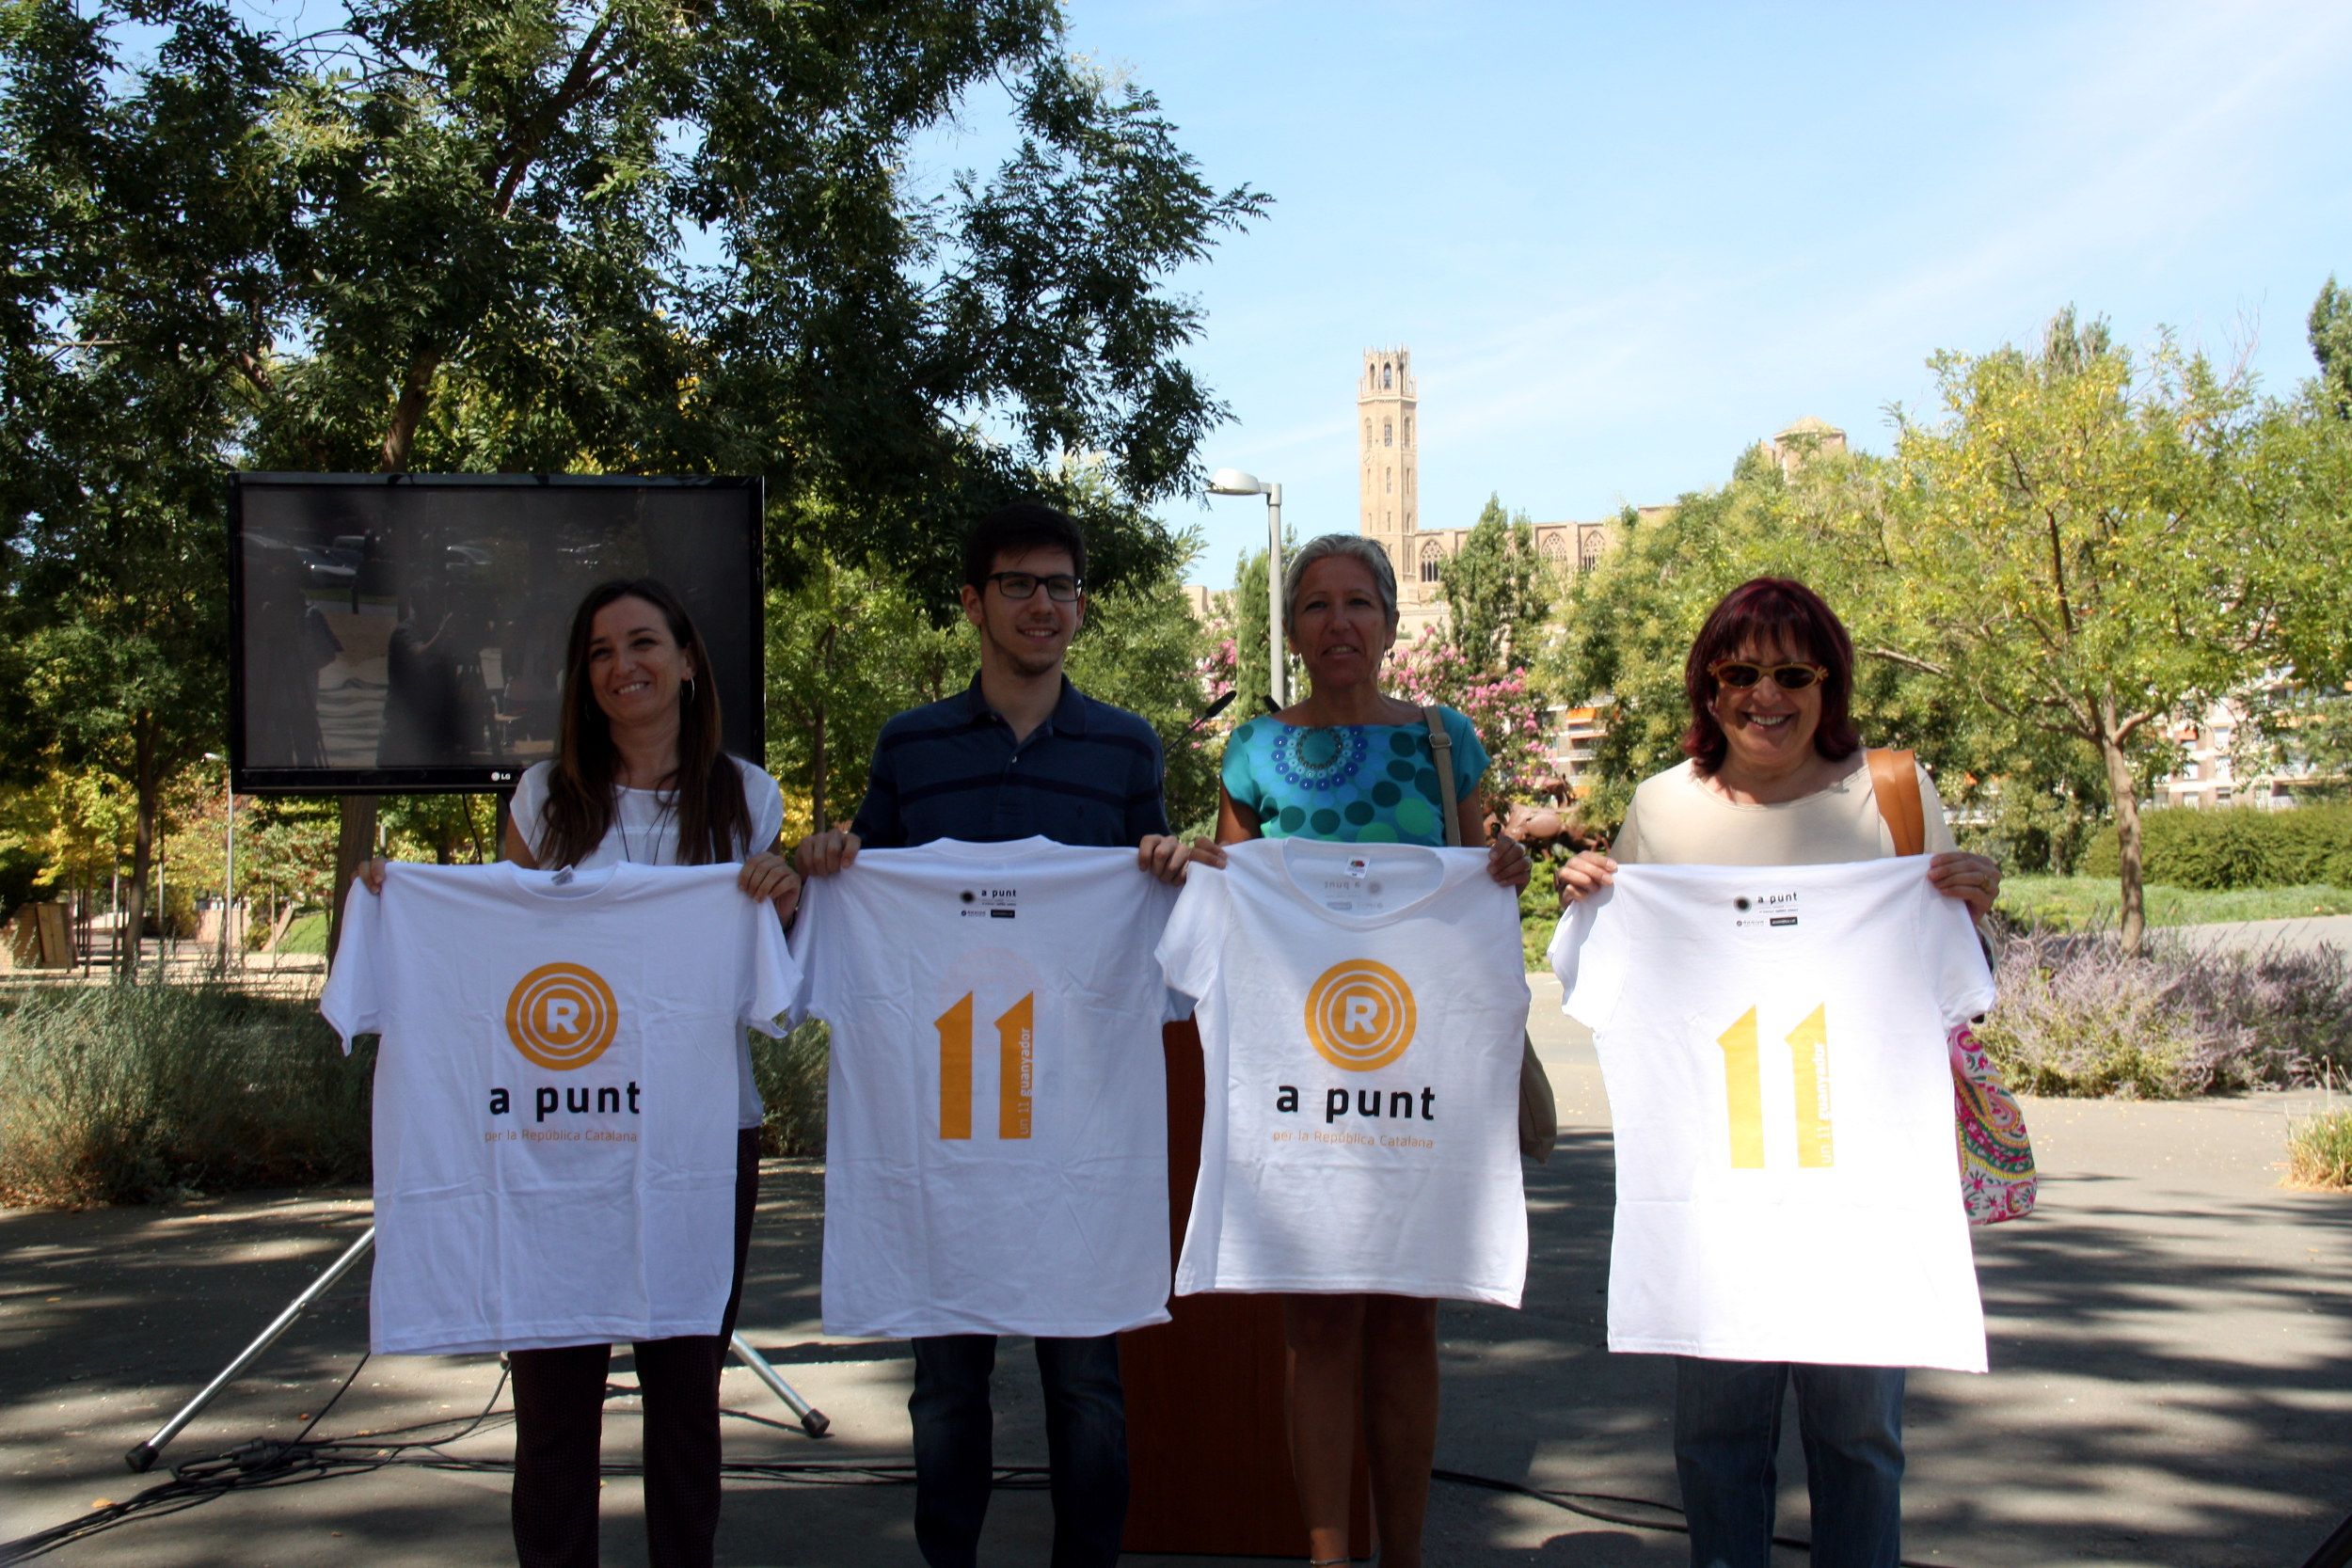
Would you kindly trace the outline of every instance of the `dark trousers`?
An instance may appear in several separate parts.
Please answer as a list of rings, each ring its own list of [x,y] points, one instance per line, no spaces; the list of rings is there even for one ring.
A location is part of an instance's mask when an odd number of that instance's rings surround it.
[[[1678,1356],[1674,1445],[1694,1568],[1767,1568],[1771,1560],[1783,1398],[1794,1384],[1812,1509],[1811,1560],[1819,1568],[1892,1568],[1899,1557],[1899,1497],[1903,1462],[1901,1417],[1906,1373],[1899,1368],[1743,1362]]]
[[[741,1295],[758,1183],[757,1129],[745,1129],[738,1136],[733,1280],[719,1334],[644,1341],[632,1347],[643,1403],[645,1512],[651,1568],[708,1568],[710,1564],[721,1497],[719,1383]],[[600,1424],[611,1353],[609,1344],[511,1352],[509,1355],[516,1419],[516,1470],[511,1500],[513,1528],[520,1568],[597,1568]]]
[[[1119,1558],[1128,1498],[1128,1473],[1116,1336],[1035,1340],[1044,1401],[1055,1530],[1051,1568],[1106,1568]],[[964,1335],[914,1339],[915,1376],[909,1410],[913,1418],[916,1470],[915,1530],[918,1546],[930,1568],[972,1568],[993,1483],[993,1419],[990,1386],[998,1343],[994,1336]]]

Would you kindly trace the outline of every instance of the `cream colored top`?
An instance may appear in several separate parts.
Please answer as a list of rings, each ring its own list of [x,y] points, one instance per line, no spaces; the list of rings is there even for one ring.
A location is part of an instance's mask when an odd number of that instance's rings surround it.
[[[1823,864],[1893,857],[1896,852],[1890,829],[1878,810],[1865,752],[1856,752],[1851,770],[1821,790],[1790,801],[1761,805],[1736,804],[1694,774],[1690,760],[1644,781],[1637,788],[1610,855],[1621,863],[1748,865]],[[1918,770],[1926,850],[1930,854],[1957,848],[1939,799],[1924,768]]]

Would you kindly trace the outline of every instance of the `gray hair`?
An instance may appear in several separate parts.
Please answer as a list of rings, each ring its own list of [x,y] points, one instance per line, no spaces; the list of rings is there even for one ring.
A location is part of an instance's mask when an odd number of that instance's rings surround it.
[[[1388,628],[1393,634],[1399,624],[1398,592],[1394,571],[1387,552],[1377,542],[1360,535],[1332,532],[1311,539],[1289,558],[1282,581],[1285,626],[1295,626],[1298,595],[1304,572],[1312,563],[1327,557],[1339,556],[1354,559],[1370,572],[1379,594]]]

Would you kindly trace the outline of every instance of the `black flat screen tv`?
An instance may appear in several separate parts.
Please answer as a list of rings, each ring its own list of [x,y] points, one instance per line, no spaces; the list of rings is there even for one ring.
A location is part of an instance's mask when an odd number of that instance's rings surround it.
[[[592,586],[610,578],[656,578],[685,602],[710,652],[729,752],[764,764],[763,483],[755,478],[645,479],[597,476],[235,474],[229,515],[231,576],[231,786],[250,794],[501,791],[554,748],[566,632],[576,605]]]

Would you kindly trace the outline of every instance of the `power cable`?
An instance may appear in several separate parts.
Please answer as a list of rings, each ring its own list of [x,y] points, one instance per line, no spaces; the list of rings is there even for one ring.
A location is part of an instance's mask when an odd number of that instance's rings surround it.
[[[512,1474],[513,1460],[462,1458],[442,1450],[513,1414],[498,1407],[509,1379],[505,1370],[483,1408],[447,1433],[419,1437],[445,1422],[427,1422],[352,1438],[310,1439],[310,1435],[350,1388],[370,1358],[364,1354],[334,1393],[292,1440],[258,1439],[173,1467],[171,1479],[102,1510],[0,1545],[0,1566],[29,1561],[59,1547],[139,1519],[167,1516],[236,1491],[296,1485],[404,1465],[446,1472]],[[1431,1479],[1449,1484],[1526,1497],[1582,1517],[1632,1528],[1687,1534],[1690,1528],[1677,1507],[1647,1498],[1543,1487],[1438,1467]],[[834,1461],[739,1461],[722,1464],[722,1476],[739,1481],[792,1486],[908,1486],[915,1482],[913,1465]],[[1009,1490],[1042,1490],[1049,1482],[1044,1466],[994,1466],[992,1484]],[[600,1465],[599,1475],[617,1478],[643,1476],[642,1463],[615,1462]],[[1775,1534],[1773,1544],[1811,1552],[1809,1539]],[[606,1395],[637,1393],[631,1386],[608,1384]],[[1905,1559],[1901,1568],[1951,1568]],[[742,1412],[726,1411],[740,1419],[759,1420]]]

